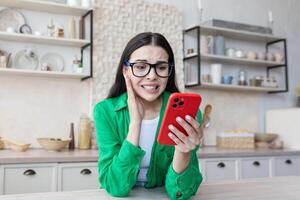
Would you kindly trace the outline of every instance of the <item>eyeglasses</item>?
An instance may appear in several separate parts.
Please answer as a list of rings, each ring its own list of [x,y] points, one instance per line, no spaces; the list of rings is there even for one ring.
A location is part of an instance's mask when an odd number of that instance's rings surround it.
[[[156,74],[160,77],[165,78],[170,76],[172,71],[173,65],[172,65],[169,63],[165,62],[161,62],[154,64],[152,64],[144,62],[137,62],[131,63],[127,61],[125,61],[124,64],[126,66],[130,66],[132,70],[133,75],[137,77],[144,77],[148,75],[150,72],[152,67],[153,68],[154,68]]]

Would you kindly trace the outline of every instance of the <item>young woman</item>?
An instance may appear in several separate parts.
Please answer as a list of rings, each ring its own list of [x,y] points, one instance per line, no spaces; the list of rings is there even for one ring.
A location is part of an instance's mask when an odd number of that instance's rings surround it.
[[[166,191],[171,199],[187,199],[196,193],[199,186],[202,181],[202,176],[200,172],[196,153],[202,137],[202,130],[200,125],[202,118],[199,110],[196,119],[189,116],[177,119],[178,123],[187,131],[188,137],[170,124],[170,130],[169,137],[175,142],[177,146],[166,146],[157,144],[157,136],[168,99],[171,93],[178,91],[175,81],[175,71],[174,54],[168,42],[162,34],[146,32],[139,34],[130,40],[123,53],[120,60],[115,81],[107,98],[96,105],[94,109],[94,117],[97,141],[99,148],[99,180],[102,187],[113,196],[123,197],[128,195],[133,186],[139,185],[148,188],[165,185]]]

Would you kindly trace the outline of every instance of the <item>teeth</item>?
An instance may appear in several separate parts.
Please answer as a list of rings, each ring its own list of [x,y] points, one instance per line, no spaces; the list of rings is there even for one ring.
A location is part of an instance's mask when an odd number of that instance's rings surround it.
[[[158,86],[141,86],[147,90],[154,90],[158,88]]]

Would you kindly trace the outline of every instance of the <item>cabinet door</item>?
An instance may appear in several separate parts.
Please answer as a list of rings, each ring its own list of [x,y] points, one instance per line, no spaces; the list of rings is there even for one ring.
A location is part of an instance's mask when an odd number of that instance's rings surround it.
[[[236,180],[237,178],[237,161],[235,160],[207,160],[204,162],[205,167],[203,171],[205,177],[205,181],[208,182],[222,180]]]
[[[298,159],[300,160],[299,158],[287,157],[276,157],[278,158],[274,158],[274,176],[291,176],[300,175],[300,167],[298,163]]]
[[[241,177],[242,179],[253,178],[258,178],[269,177],[270,175],[270,159],[268,158],[252,158],[250,159],[242,159],[241,162]]]
[[[4,182],[3,173],[3,168],[0,164],[0,195],[4,194],[3,193],[3,186]]]
[[[56,191],[57,183],[57,171],[56,164],[32,164],[28,165],[4,165],[3,170],[4,170],[3,181],[4,179],[3,189],[3,193],[6,194],[30,193],[41,192],[47,192]]]
[[[63,164],[59,164],[59,175],[58,190],[61,191],[81,190],[86,189],[97,189],[99,188],[98,177],[98,169],[96,161],[95,163],[75,163]]]

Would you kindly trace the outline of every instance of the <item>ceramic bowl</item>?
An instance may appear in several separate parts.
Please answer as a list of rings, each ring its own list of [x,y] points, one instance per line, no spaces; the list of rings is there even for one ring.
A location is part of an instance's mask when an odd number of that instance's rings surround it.
[[[61,151],[63,149],[70,143],[71,139],[71,138],[62,139],[60,138],[37,138],[38,143],[45,149],[49,151]]]
[[[9,147],[11,149],[15,151],[23,152],[28,150],[31,144],[20,143],[12,140],[4,139],[4,141],[5,145]]]
[[[269,143],[276,139],[278,136],[277,134],[271,133],[255,133],[255,142],[264,142]]]

